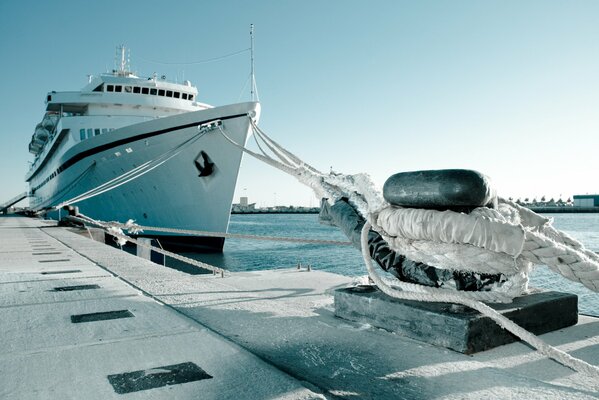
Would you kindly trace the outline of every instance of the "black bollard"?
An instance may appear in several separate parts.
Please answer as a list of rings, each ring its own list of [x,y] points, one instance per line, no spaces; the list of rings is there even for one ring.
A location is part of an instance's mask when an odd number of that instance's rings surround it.
[[[388,178],[383,187],[383,196],[389,203],[403,207],[467,211],[480,206],[496,206],[496,195],[488,177],[476,171],[461,169],[447,169],[445,170],[429,170],[397,173]]]

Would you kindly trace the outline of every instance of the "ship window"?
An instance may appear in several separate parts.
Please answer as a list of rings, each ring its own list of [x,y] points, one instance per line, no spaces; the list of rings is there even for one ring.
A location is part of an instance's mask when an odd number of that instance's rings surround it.
[[[113,92],[114,90],[114,85],[107,85],[106,88],[107,92]]]
[[[180,98],[180,94],[181,93],[177,92],[172,93],[174,94],[174,98]]]
[[[150,90],[150,94],[152,95],[156,95],[157,93],[157,89],[153,88],[151,89]]]
[[[187,100],[187,93],[183,93],[181,94],[182,98],[182,99]]]
[[[140,87],[135,86],[134,88],[133,86],[133,93],[135,93],[139,94],[140,92]]]
[[[87,138],[91,138],[93,135],[93,129],[89,128],[87,130]]]
[[[84,140],[86,138],[86,134],[85,129],[80,129],[80,140]]]
[[[100,135],[101,131],[99,128],[95,128],[97,129],[94,129],[94,132],[95,136]]]
[[[188,100],[193,100],[193,97],[195,97],[191,94],[188,95]]]
[[[106,128],[102,128],[101,133],[104,134],[108,132],[108,129]]]
[[[132,87],[130,86],[124,86],[124,91],[128,93],[131,93],[132,91]]]
[[[160,89],[158,92],[159,97],[160,96],[164,96],[165,95],[165,91],[164,89]]]
[[[104,85],[103,83],[101,84],[92,91],[96,92],[103,92]]]
[[[141,88],[142,90],[142,94],[149,94],[149,88],[145,87]]]
[[[173,97],[173,92],[169,90],[166,91],[166,96],[169,97]]]
[[[120,85],[115,85],[115,92],[121,92],[122,90],[122,86]]]

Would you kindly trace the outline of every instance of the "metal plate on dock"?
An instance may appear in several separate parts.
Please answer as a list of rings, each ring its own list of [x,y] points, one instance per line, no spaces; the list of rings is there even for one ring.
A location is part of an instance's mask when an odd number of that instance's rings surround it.
[[[82,272],[82,271],[78,269],[76,270],[64,270],[50,271],[46,271],[39,273],[42,275],[49,275],[64,274],[77,273]]]
[[[197,381],[205,379],[210,379],[213,377],[193,362],[186,362],[178,364],[163,366],[146,370],[141,370],[120,374],[108,375],[108,379],[117,394],[123,394],[173,385]]]
[[[60,292],[73,291],[84,290],[99,289],[100,287],[99,285],[95,284],[89,284],[87,285],[76,285],[68,286],[56,287],[51,290],[53,291]]]
[[[71,323],[79,323],[99,321],[135,317],[129,310],[117,310],[115,311],[102,312],[83,314],[75,315],[71,315]]]

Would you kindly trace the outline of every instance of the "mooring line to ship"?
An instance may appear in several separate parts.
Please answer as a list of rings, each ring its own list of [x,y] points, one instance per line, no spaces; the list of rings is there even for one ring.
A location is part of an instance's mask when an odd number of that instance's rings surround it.
[[[83,214],[79,214],[76,216],[68,216],[67,219],[83,224],[92,225],[102,228],[105,232],[115,237],[121,245],[128,241],[142,247],[148,248],[156,252],[216,273],[220,273],[224,277],[226,269],[217,267],[165,250],[161,247],[157,247],[137,240],[123,233],[122,229],[126,229],[130,234],[136,234],[146,230],[173,233],[179,233],[215,237],[246,239],[274,241],[326,245],[353,245],[348,241],[325,240],[283,237],[223,233],[204,231],[142,226],[135,224],[131,221],[125,224],[112,221],[109,222],[96,220]]]
[[[545,264],[567,278],[581,283],[595,291],[599,291],[599,256],[588,250],[580,243],[563,233],[554,229],[545,219],[540,223],[536,214],[504,199],[500,199],[500,210],[479,208],[477,213],[472,213],[467,217],[487,219],[493,223],[506,224],[514,227],[523,243],[512,255],[480,247],[467,241],[445,243],[442,237],[405,238],[386,233],[394,228],[379,220],[379,215],[388,210],[403,211],[403,208],[393,208],[382,198],[367,175],[324,174],[300,159],[267,136],[248,115],[251,126],[254,132],[276,156],[278,160],[271,157],[260,147],[261,154],[256,153],[237,143],[228,136],[220,124],[218,128],[225,139],[240,150],[264,162],[293,176],[302,183],[312,188],[319,198],[337,199],[347,198],[367,221],[366,225],[379,232],[392,249],[401,253],[403,249],[413,260],[449,268],[460,260],[465,265],[471,264],[470,269],[475,272],[487,272],[487,263],[503,254],[503,262],[511,263],[503,266],[509,279],[521,275],[522,291],[526,288],[527,276],[532,264]],[[444,301],[465,305],[475,309],[496,322],[503,328],[527,342],[543,354],[567,367],[599,379],[599,368],[569,355],[545,343],[478,300],[467,298],[465,292],[441,288],[434,300],[428,300],[428,296],[422,296],[422,289],[413,290],[415,286],[399,281],[396,288],[389,287],[379,278],[370,276],[382,291],[394,297],[419,299],[423,301]],[[79,222],[87,222],[101,227],[123,242],[130,241],[158,252],[214,272],[224,276],[225,270],[142,243],[124,234],[119,227],[81,216]],[[92,191],[84,195],[96,196],[108,190]],[[365,234],[362,230],[362,251],[366,254]],[[365,254],[365,263],[370,273],[372,264]],[[132,222],[123,226],[136,230]],[[136,177],[118,183],[119,187]],[[459,258],[447,258],[447,252]],[[497,265],[488,264],[492,270]],[[158,167],[161,162],[151,168]],[[79,217],[69,217],[75,220]]]
[[[218,267],[171,252],[158,247],[146,244],[126,235],[118,228],[110,225],[101,221],[95,220],[89,217],[80,214],[77,216],[69,216],[68,219],[76,222],[98,226],[104,230],[104,231],[118,239],[119,244],[123,244],[128,241],[145,248],[148,248],[158,253],[162,254],[198,267],[207,270],[211,271],[215,274],[220,273],[223,278],[227,270]]]
[[[385,283],[379,276],[374,269],[368,247],[368,233],[372,226],[367,221],[363,227],[361,234],[362,255],[370,277],[381,291],[393,298],[405,300],[411,300],[427,302],[446,302],[464,305],[473,309],[490,318],[500,326],[531,345],[542,354],[576,371],[592,376],[599,377],[599,368],[584,361],[571,356],[565,352],[544,342],[535,335],[529,332],[484,303],[464,296],[462,292],[430,287],[428,292],[420,292],[404,290],[396,290]]]
[[[365,174],[352,175],[324,174],[303,161],[271,139],[249,118],[255,136],[260,137],[276,156],[278,160],[266,154],[260,146],[262,154],[258,154],[233,141],[219,125],[220,132],[231,144],[248,154],[270,165],[287,173],[313,189],[317,197],[332,200],[347,198],[367,222],[364,226],[373,227],[395,251],[408,250],[411,260],[448,267],[465,254],[474,255],[473,251],[479,252],[483,257],[474,258],[476,266],[471,267],[474,272],[484,272],[485,265],[484,259],[491,260],[495,254],[499,257],[499,250],[495,251],[477,247],[467,241],[444,243],[442,237],[403,238],[386,232],[377,222],[382,211],[393,209],[378,193],[369,177]],[[527,277],[532,264],[544,264],[567,278],[581,283],[595,291],[599,291],[599,256],[566,234],[555,229],[544,218],[539,222],[536,214],[510,201],[500,199],[503,214],[497,210],[479,208],[478,214],[472,216],[503,224],[513,225],[522,237],[522,246],[504,260],[512,265],[505,265],[506,270],[513,270],[509,277],[521,276],[525,279],[516,280],[524,283],[522,289],[526,289]],[[451,289],[440,289],[435,301],[444,301],[466,305],[482,313],[516,336],[530,344],[542,354],[573,370],[599,379],[599,367],[573,357],[547,344],[480,301],[468,298],[463,290],[452,293]],[[381,290],[392,297],[418,299],[422,301],[434,301],[422,295],[421,286],[399,281],[399,288],[392,288],[370,273],[373,267],[366,237],[369,229],[363,228],[361,246],[365,262],[371,278]],[[459,257],[446,260],[436,256],[446,257],[445,251]],[[432,255],[433,263],[426,258]],[[465,238],[473,233],[466,232]],[[462,259],[463,263],[473,261]],[[439,250],[445,254],[436,254]]]

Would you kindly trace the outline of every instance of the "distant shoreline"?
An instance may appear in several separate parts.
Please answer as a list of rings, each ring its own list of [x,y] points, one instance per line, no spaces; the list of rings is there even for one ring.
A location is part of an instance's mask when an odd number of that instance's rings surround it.
[[[526,207],[537,213],[599,213],[599,207]]]
[[[551,206],[544,207],[540,207],[525,207],[537,213],[599,213],[599,207],[549,207]],[[274,209],[258,209],[239,211],[241,210],[232,211],[231,214],[318,214],[320,210],[319,208],[309,208],[307,209],[299,209],[295,210],[291,209],[284,209],[280,210]]]
[[[293,210],[282,210],[262,209],[258,209],[243,211],[238,210],[230,212],[233,214],[318,214],[321,210],[318,208],[309,208],[311,209]]]

